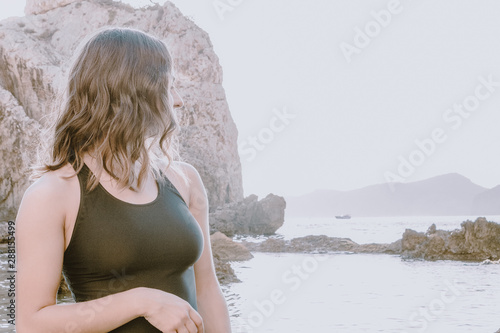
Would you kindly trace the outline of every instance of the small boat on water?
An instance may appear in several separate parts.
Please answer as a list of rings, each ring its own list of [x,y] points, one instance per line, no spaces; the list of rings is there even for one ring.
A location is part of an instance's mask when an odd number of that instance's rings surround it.
[[[338,219],[349,219],[352,217],[349,215],[342,215],[340,216],[335,216],[337,220]]]

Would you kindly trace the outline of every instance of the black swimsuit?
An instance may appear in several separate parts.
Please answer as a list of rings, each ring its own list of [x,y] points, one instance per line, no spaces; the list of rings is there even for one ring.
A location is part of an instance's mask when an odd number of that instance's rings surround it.
[[[80,183],[81,195],[79,210],[70,242],[64,254],[63,273],[76,302],[91,300],[137,287],[147,287],[159,289],[176,295],[184,299],[197,309],[195,280],[193,264],[200,258],[203,247],[203,235],[197,222],[190,212],[185,202],[173,184],[165,177],[158,181],[158,196],[154,201],[144,204],[131,204],[118,199],[107,192],[101,184],[91,192],[85,191],[87,178],[90,171],[85,164],[78,177]],[[160,332],[141,316],[111,332],[141,332]]]

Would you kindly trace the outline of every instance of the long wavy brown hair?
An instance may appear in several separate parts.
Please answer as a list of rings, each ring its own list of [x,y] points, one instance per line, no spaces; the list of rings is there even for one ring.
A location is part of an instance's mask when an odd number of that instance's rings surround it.
[[[123,28],[107,28],[94,34],[83,44],[70,70],[65,101],[54,127],[53,134],[53,141],[50,145],[50,160],[38,169],[42,172],[57,170],[70,163],[78,173],[84,165],[83,157],[86,152],[96,159],[95,176],[91,177],[87,189],[92,191],[98,184],[103,170],[111,176],[121,187],[134,189],[140,186],[150,171],[158,178],[160,166],[155,157],[165,156],[168,162],[167,166],[171,164],[175,150],[173,145],[174,135],[178,126],[168,93],[172,83],[172,59],[164,43],[158,39],[138,30]],[[136,161],[141,165],[140,170],[135,170]]]

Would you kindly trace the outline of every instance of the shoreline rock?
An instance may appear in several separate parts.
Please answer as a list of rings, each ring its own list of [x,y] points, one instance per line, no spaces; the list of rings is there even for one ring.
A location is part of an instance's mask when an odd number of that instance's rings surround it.
[[[316,253],[342,252],[361,253],[398,254],[405,259],[444,260],[478,261],[487,264],[497,264],[500,259],[500,224],[493,222],[489,222],[482,216],[473,221],[465,221],[461,224],[461,228],[451,231],[437,230],[435,224],[431,225],[426,233],[415,231],[411,229],[406,229],[401,239],[389,244],[378,243],[364,244],[359,244],[348,238],[329,237],[324,235],[311,235],[287,240],[276,238],[269,238],[259,243],[244,241],[240,242],[247,247],[250,251],[261,252]]]
[[[212,249],[213,253],[218,255],[219,259],[226,261],[242,261],[251,259],[253,256],[247,247],[240,243],[235,242],[224,234],[220,232],[216,232],[210,236]]]
[[[257,195],[251,195],[240,201],[227,204],[219,207],[214,211],[210,213],[209,218],[211,233],[218,231],[230,237],[236,234],[245,235],[272,235],[283,225],[285,213],[286,203],[283,197],[272,194],[269,194],[264,198],[259,201]]]
[[[401,240],[388,244],[379,244],[375,243],[365,244],[359,244],[353,241],[349,238],[343,238],[331,237],[324,235],[308,235],[310,236],[299,237],[289,240],[269,238],[260,243],[256,243],[245,241],[240,242],[251,251],[260,252],[270,252],[274,253],[278,252],[297,253],[324,253],[341,252],[364,253],[401,254]]]
[[[435,224],[431,225],[426,233],[417,232],[408,228],[403,235],[402,242],[402,255],[407,258],[418,258],[428,260],[464,260],[483,261],[488,259],[494,261],[500,259],[500,224],[493,222],[489,222],[483,217],[479,217],[473,222],[469,220],[465,221],[461,224],[461,230],[457,229],[452,231],[436,230]]]

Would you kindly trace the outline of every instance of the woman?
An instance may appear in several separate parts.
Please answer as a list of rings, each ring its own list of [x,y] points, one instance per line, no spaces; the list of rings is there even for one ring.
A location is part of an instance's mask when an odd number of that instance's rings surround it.
[[[172,139],[177,125],[172,109],[182,106],[182,101],[173,85],[172,60],[164,44],[156,38],[136,30],[113,28],[98,32],[84,44],[70,72],[66,102],[56,123],[49,161],[39,168],[41,176],[25,193],[17,217],[18,270],[17,289],[17,333],[50,332],[215,332],[219,333],[230,332],[228,311],[216,277],[210,247],[207,198],[199,173],[189,164],[173,161]],[[76,301],[72,304],[55,304],[62,271]]]

